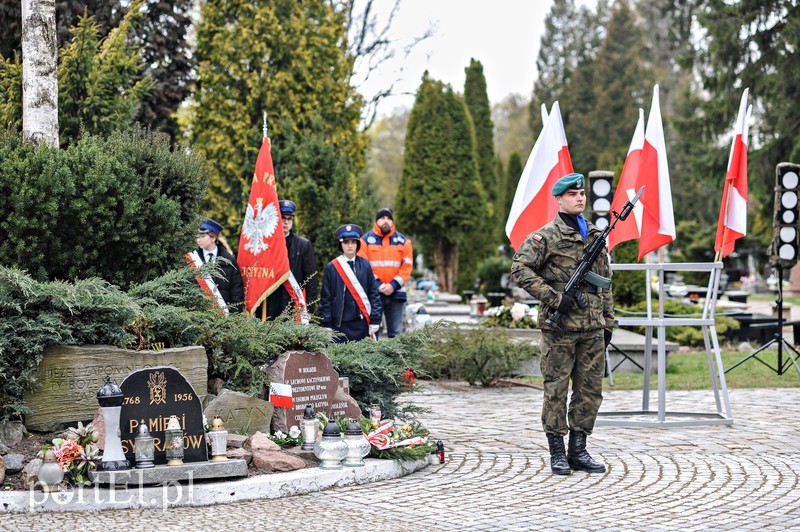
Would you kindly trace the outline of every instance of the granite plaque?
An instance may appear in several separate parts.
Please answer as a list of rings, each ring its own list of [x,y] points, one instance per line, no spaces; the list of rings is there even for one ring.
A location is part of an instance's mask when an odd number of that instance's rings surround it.
[[[275,409],[272,404],[257,397],[252,397],[240,392],[222,389],[219,395],[209,403],[204,412],[210,422],[216,415],[222,419],[226,430],[231,434],[252,434],[257,431],[269,433],[273,414]]]
[[[76,425],[78,421],[90,421],[99,407],[96,396],[97,392],[104,384],[106,374],[117,384],[132,371],[157,366],[169,366],[177,368],[200,394],[200,401],[204,400],[206,394],[208,360],[204,347],[198,346],[165,349],[160,351],[136,351],[104,345],[86,345],[82,346],[52,346],[45,351],[37,370],[38,388],[24,393],[23,400],[30,411],[25,417],[25,425],[30,430],[48,432]]]
[[[164,431],[171,416],[177,417],[184,432],[184,462],[196,462],[208,460],[201,401],[194,389],[184,376],[176,368],[163,366],[134,371],[119,384],[124,396],[120,419],[120,436],[126,457],[133,466],[135,449],[134,441],[139,425],[146,423],[154,440],[155,454],[154,461],[156,465],[166,464],[166,459]]]
[[[330,419],[353,418],[359,419],[361,412],[358,404],[340,388],[339,375],[334,369],[328,356],[302,351],[289,351],[282,354],[274,364],[267,369],[267,381],[292,385],[294,408],[276,408],[272,420],[272,430],[287,432],[292,425],[298,425],[306,404],[312,404],[316,412],[324,412]]]

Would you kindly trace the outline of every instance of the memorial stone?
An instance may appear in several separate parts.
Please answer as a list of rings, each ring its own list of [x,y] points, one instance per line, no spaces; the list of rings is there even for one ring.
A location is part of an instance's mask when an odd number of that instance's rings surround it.
[[[322,412],[331,419],[352,418],[358,419],[362,414],[356,401],[354,400],[340,388],[339,374],[335,371],[328,356],[302,351],[288,351],[280,356],[277,361],[266,370],[268,382],[291,384],[294,404],[294,408],[277,408],[272,418],[272,430],[286,433],[292,425],[299,426],[306,403],[313,405],[315,412]]]
[[[184,463],[206,461],[208,457],[201,401],[195,390],[183,375],[175,368],[161,366],[134,371],[125,378],[120,385],[124,396],[120,420],[120,437],[125,455],[132,465],[136,462],[134,441],[139,424],[146,423],[154,442],[155,451],[154,460],[155,465],[167,464],[164,432],[171,415],[177,416],[184,434],[184,455],[183,459]]]
[[[243,393],[222,389],[219,395],[209,403],[204,412],[207,419],[211,420],[216,416],[220,417],[229,433],[229,439],[231,434],[252,434],[257,431],[269,433],[272,419],[275,408],[272,404],[259,398],[249,396]]]
[[[31,430],[47,432],[59,430],[93,418],[98,408],[96,392],[104,385],[106,374],[118,383],[132,371],[158,366],[169,366],[177,368],[200,394],[198,398],[202,402],[206,395],[208,359],[204,347],[198,346],[165,349],[160,351],[136,351],[104,345],[87,345],[83,346],[54,346],[45,350],[36,375],[39,386],[34,390],[24,393],[23,400],[31,412],[25,416],[25,426]]]

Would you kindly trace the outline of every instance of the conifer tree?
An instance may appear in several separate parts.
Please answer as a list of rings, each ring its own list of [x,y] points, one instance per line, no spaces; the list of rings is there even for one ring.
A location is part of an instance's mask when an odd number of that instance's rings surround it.
[[[522,160],[519,153],[514,152],[510,155],[504,182],[505,187],[502,208],[502,215],[501,219],[503,230],[503,243],[510,246],[510,242],[505,234],[505,224],[508,219],[515,194],[523,169]]]
[[[194,146],[203,152],[209,164],[210,183],[207,213],[231,229],[234,236],[241,225],[256,157],[262,141],[262,113],[267,111],[270,138],[274,149],[279,149],[294,131],[311,133],[343,154],[348,160],[350,172],[357,176],[364,164],[364,137],[358,130],[361,100],[349,83],[352,61],[346,52],[346,14],[327,3],[286,0],[266,1],[222,0],[203,4],[197,34],[198,80],[188,122],[188,133]],[[286,162],[275,158],[277,167]],[[278,183],[286,177],[277,174]],[[358,190],[349,190],[356,198]]]
[[[478,263],[493,254],[501,241],[499,237],[501,233],[497,219],[498,196],[499,188],[494,146],[494,127],[491,115],[491,108],[488,97],[486,81],[481,62],[471,58],[469,66],[465,70],[464,99],[475,131],[477,159],[481,183],[487,198],[488,215],[482,219],[478,231],[468,236],[471,253],[460,255],[458,286],[462,288],[472,287]]]
[[[645,61],[643,53],[643,34],[635,19],[635,15],[626,0],[619,0],[615,5],[607,25],[607,33],[596,55],[596,69],[594,79],[594,108],[591,114],[576,115],[570,123],[578,129],[590,133],[592,150],[587,150],[589,144],[583,143],[579,169],[586,173],[595,169],[610,169],[624,162],[630,142],[632,133],[638,119],[638,107],[649,107],[654,80],[644,65]]]
[[[472,251],[460,248],[479,227],[481,219],[488,214],[486,196],[481,185],[477,162],[474,131],[464,102],[449,86],[430,78],[425,72],[411,112],[406,139],[403,169],[397,200],[396,223],[417,239],[427,257],[431,257],[441,289],[451,292],[455,291],[458,274],[459,253]]]

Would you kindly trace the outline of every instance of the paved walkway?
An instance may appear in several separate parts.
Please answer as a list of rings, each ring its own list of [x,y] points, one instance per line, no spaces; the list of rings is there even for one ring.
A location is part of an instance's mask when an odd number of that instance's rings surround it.
[[[422,418],[435,437],[445,441],[449,461],[399,479],[358,486],[341,487],[307,495],[196,508],[108,511],[91,514],[3,514],[2,530],[154,530],[167,525],[196,529],[220,529],[407,530],[800,530],[800,389],[730,390],[734,426],[651,428],[598,427],[590,440],[590,450],[609,467],[604,475],[573,474],[567,477],[551,476],[538,414],[541,406],[540,391],[528,388],[476,389],[465,385],[444,383],[412,396],[413,401],[433,410]],[[713,401],[710,392],[667,392],[667,411],[713,411]],[[607,392],[603,411],[639,409],[642,392]]]

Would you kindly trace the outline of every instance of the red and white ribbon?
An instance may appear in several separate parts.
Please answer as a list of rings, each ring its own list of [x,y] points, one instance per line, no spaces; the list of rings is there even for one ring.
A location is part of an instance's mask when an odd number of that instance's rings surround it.
[[[210,276],[206,275],[207,276],[197,277],[197,281],[200,286],[208,297],[212,298],[225,316],[229,315],[229,311],[225,302],[215,282]],[[199,270],[203,263],[203,262],[196,250],[185,255],[189,266]]]

